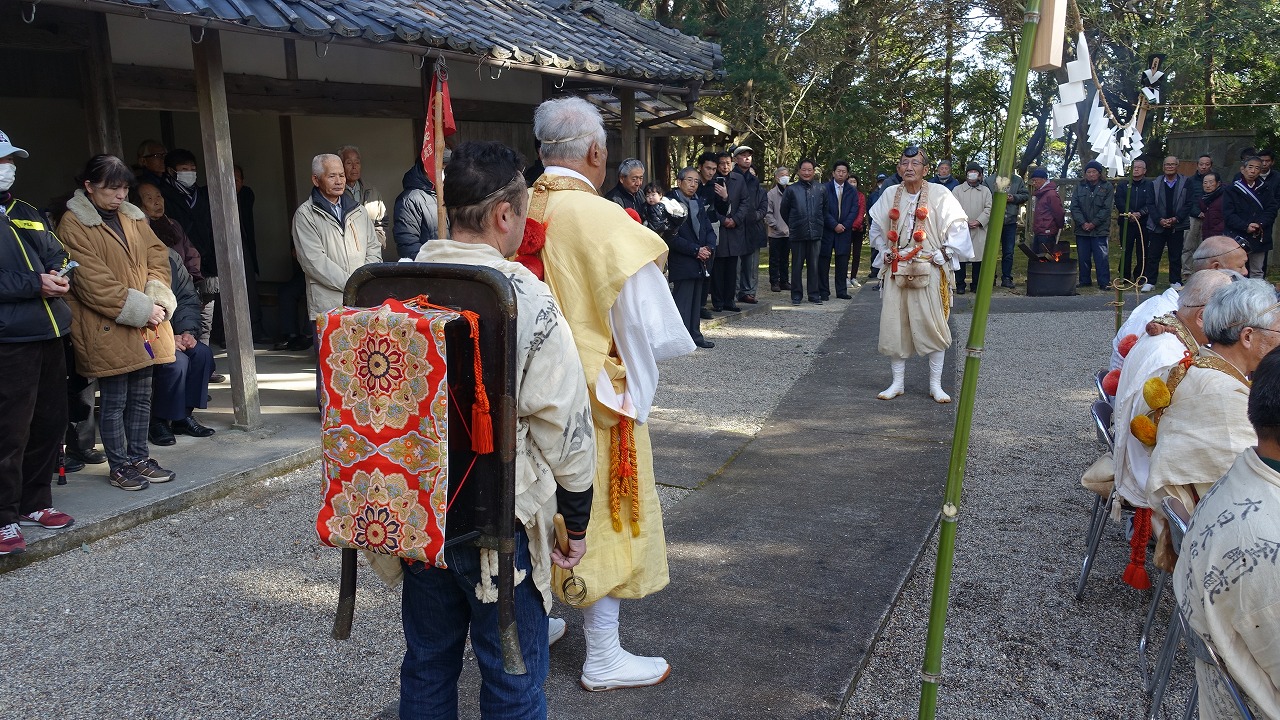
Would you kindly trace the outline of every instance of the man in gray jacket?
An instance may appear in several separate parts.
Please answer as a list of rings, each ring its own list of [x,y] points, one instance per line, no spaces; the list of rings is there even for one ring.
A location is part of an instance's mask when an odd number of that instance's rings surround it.
[[[310,197],[296,210],[293,221],[293,237],[299,262],[307,279],[307,295],[308,315],[313,319],[341,305],[344,286],[353,272],[364,264],[381,262],[381,251],[372,221],[365,208],[345,192],[345,175],[340,157],[330,154],[321,154],[312,159],[313,186]]]
[[[1029,201],[1030,193],[1024,181],[1014,172],[1010,178],[1010,183],[1007,189],[1007,202],[1001,234],[1001,264],[1002,288],[1014,288],[1012,273],[1015,245],[1017,237],[1017,222],[1021,206]],[[985,182],[994,195],[997,191],[997,173],[993,172],[987,175]]]
[[[807,267],[808,300],[813,303],[821,304],[818,269],[818,256],[823,234],[826,205],[825,190],[815,178],[816,165],[812,159],[803,159],[797,167],[799,180],[788,187],[784,193],[780,207],[780,212],[788,227],[791,252],[791,298],[793,304],[799,305],[806,294],[802,282],[802,268]]]
[[[1091,266],[1095,264],[1098,288],[1106,288],[1111,284],[1108,250],[1109,235],[1114,198],[1114,188],[1105,178],[1105,169],[1098,161],[1091,161],[1085,167],[1084,178],[1073,195],[1071,215],[1074,222],[1079,259],[1079,285],[1083,287],[1091,285]]]

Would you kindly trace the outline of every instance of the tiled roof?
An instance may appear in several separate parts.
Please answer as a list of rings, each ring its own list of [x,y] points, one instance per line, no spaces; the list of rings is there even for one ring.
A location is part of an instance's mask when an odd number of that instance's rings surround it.
[[[522,63],[661,82],[722,79],[724,72],[720,46],[665,27],[606,0],[276,0],[106,0],[113,4],[207,17],[261,29],[295,33],[318,39],[334,36],[362,38],[371,42],[421,45]]]

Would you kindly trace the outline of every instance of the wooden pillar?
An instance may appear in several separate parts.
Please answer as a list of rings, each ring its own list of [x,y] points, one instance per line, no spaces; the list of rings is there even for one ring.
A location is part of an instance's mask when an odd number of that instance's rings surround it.
[[[292,227],[292,216],[299,204],[296,171],[296,162],[292,123],[292,116],[282,114],[279,118],[280,140],[281,144],[287,219],[289,226]],[[286,79],[292,81],[298,80],[296,44],[293,39],[284,39],[284,48]]]
[[[618,89],[616,93],[620,103],[620,119],[621,150],[623,158],[638,157],[636,138],[637,138],[637,127],[635,115],[635,92],[631,89]]]
[[[88,48],[82,56],[85,98],[90,150],[93,154],[105,153],[114,155],[130,162],[133,158],[124,158],[112,69],[112,60],[106,16],[101,13],[88,13]]]
[[[251,430],[261,425],[260,403],[257,384],[256,367],[248,307],[248,296],[237,198],[234,185],[233,162],[225,82],[219,30],[192,28],[196,91],[212,216],[216,256],[219,268],[220,291],[230,367],[235,428]]]

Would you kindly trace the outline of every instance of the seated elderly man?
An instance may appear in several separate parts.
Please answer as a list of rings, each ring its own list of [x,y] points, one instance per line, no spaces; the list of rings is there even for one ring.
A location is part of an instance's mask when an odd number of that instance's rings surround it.
[[[1126,358],[1121,373],[1115,401],[1115,478],[1117,491],[1126,502],[1137,507],[1149,507],[1146,490],[1151,448],[1135,438],[1128,428],[1135,415],[1147,412],[1143,399],[1142,388],[1147,379],[1178,362],[1188,353],[1194,356],[1207,341],[1203,329],[1203,317],[1206,306],[1216,291],[1242,277],[1238,273],[1219,270],[1202,270],[1190,276],[1179,295],[1177,312],[1153,320],[1165,332],[1145,334],[1134,346]]]
[[[1247,406],[1248,419],[1257,435],[1257,447],[1245,448],[1228,471],[1203,498],[1192,517],[1175,570],[1173,587],[1178,604],[1192,631],[1210,642],[1257,718],[1280,718],[1280,567],[1276,564],[1280,535],[1280,353],[1271,352],[1257,365]],[[1199,715],[1205,720],[1239,718],[1231,698],[1212,667],[1198,659],[1195,664],[1199,690]]]
[[[1118,369],[1124,363],[1118,348],[1122,339],[1131,334],[1141,337],[1144,328],[1154,318],[1176,310],[1178,302],[1178,289],[1170,288],[1160,295],[1153,296],[1136,307],[1113,338],[1113,352],[1109,369]],[[1248,255],[1233,238],[1225,236],[1214,236],[1203,241],[1193,256],[1193,272],[1208,269],[1221,269],[1232,270],[1244,276]]]
[[[1265,355],[1280,344],[1280,309],[1275,288],[1263,280],[1251,279],[1234,283],[1215,292],[1204,312],[1203,330],[1212,348],[1203,347],[1193,361],[1175,364],[1166,375],[1172,401],[1159,417],[1148,477],[1148,505],[1156,508],[1164,495],[1177,497],[1189,510],[1227,470],[1238,455],[1256,442],[1256,436],[1247,419],[1248,378]],[[1154,559],[1158,567],[1171,571],[1173,563],[1172,549],[1163,533]]]

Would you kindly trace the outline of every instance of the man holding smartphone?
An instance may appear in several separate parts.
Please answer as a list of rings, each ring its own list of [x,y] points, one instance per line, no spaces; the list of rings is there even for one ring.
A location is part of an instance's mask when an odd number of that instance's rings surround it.
[[[0,215],[11,241],[0,242],[0,364],[8,370],[0,376],[0,406],[6,409],[0,417],[0,556],[21,553],[27,548],[19,526],[38,526],[53,530],[71,525],[74,519],[52,507],[51,483],[67,422],[65,340],[71,326],[71,312],[63,297],[70,288],[69,278],[60,273],[69,263],[68,255],[37,209],[13,196],[11,189],[16,177],[15,158],[28,158],[28,152],[12,145],[7,135],[0,131]]]

